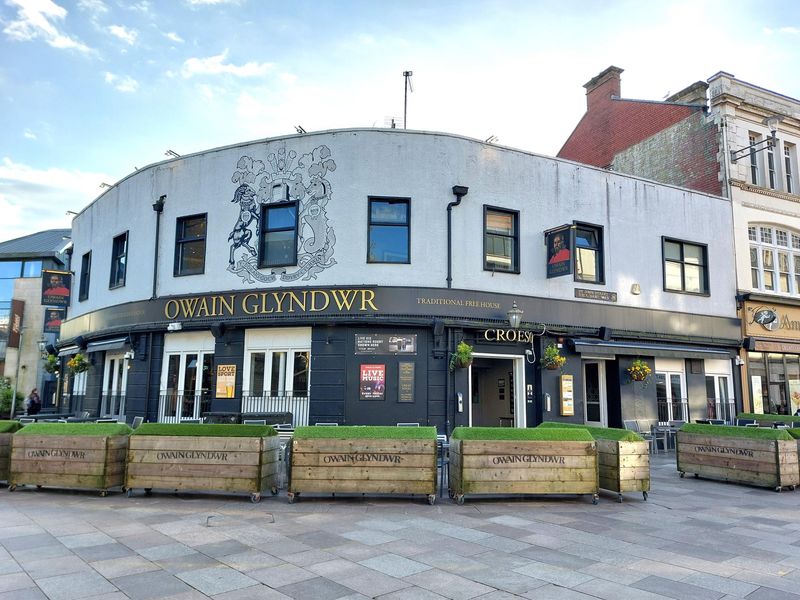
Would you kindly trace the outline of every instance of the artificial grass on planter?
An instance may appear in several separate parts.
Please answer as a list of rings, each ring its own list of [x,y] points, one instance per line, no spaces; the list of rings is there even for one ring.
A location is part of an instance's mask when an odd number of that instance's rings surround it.
[[[781,422],[800,421],[800,416],[772,414],[748,413],[739,413],[737,416],[738,419],[750,419],[758,421],[770,422],[777,421]]]
[[[293,438],[298,439],[424,439],[436,439],[437,432],[435,427],[406,427],[384,426],[340,426],[336,427],[316,426],[296,427]]]
[[[800,428],[791,428],[793,429],[789,429],[785,430],[792,438],[796,439],[800,439]]]
[[[639,442],[645,439],[635,432],[623,429],[596,427],[579,424],[552,422],[544,422],[536,428],[550,429],[565,428],[579,428],[584,429],[589,432],[594,439],[599,439],[626,442]]]
[[[467,440],[496,441],[590,441],[594,439],[585,428],[580,427],[542,428],[544,429],[534,428],[486,427],[455,427],[450,439]]]
[[[277,432],[273,427],[266,425],[211,424],[195,424],[143,423],[134,431],[132,435],[155,436],[180,436],[203,437],[267,437],[276,436]]]
[[[128,435],[133,431],[127,424],[113,423],[32,423],[22,428],[14,434],[18,436],[26,435],[47,436],[98,436],[107,437],[123,435]]]
[[[713,425],[699,424],[686,424],[681,427],[680,431],[686,433],[716,437],[723,437],[744,438],[764,440],[793,440],[792,436],[788,432],[788,430],[779,430],[763,428]]]
[[[0,433],[13,433],[17,431],[17,430],[21,428],[21,424],[17,421],[12,421],[2,420],[0,423]]]

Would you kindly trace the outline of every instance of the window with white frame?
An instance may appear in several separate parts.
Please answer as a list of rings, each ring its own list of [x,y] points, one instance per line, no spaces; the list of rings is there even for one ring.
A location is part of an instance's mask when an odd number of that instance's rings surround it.
[[[800,233],[788,229],[762,225],[749,225],[748,230],[751,277],[752,289],[785,294],[800,295]]]
[[[655,381],[658,418],[659,422],[666,422],[678,420],[688,421],[688,404],[682,360],[676,359],[662,359],[656,358],[655,371]]]
[[[196,332],[172,333],[165,337],[159,404],[159,422],[175,423],[187,419],[198,419],[210,409],[215,374],[214,359],[215,337],[208,331]]]
[[[794,171],[793,164],[796,160],[796,153],[795,146],[792,144],[784,143],[783,150],[784,148],[784,170],[786,185],[786,193],[796,193],[796,186],[794,178]]]
[[[771,143],[768,142],[766,156],[767,154],[767,183],[770,189],[776,189],[778,182],[778,177],[776,169],[775,152],[774,154],[775,148]]]
[[[750,147],[749,160],[750,168],[751,182],[754,186],[759,184],[758,161],[757,154],[754,147],[760,140],[760,136],[751,132],[748,139]]]
[[[127,382],[127,373],[129,365],[129,360],[126,354],[108,352],[105,358],[101,404],[101,416],[108,416],[119,418],[125,416],[125,402]]]

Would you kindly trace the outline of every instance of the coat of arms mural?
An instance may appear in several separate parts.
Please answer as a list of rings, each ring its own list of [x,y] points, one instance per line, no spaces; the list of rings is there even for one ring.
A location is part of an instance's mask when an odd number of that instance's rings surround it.
[[[239,215],[229,236],[230,248],[228,270],[241,278],[244,283],[271,283],[279,280],[285,282],[316,279],[318,274],[337,263],[333,257],[336,240],[333,228],[329,224],[326,208],[332,194],[331,185],[327,178],[328,173],[335,171],[336,165],[327,146],[322,145],[297,159],[297,152],[283,148],[268,155],[266,164],[249,156],[241,156],[231,181],[238,184],[231,202],[238,204]],[[297,202],[297,260],[295,266],[264,269],[259,270],[259,238],[263,207],[270,204]]]

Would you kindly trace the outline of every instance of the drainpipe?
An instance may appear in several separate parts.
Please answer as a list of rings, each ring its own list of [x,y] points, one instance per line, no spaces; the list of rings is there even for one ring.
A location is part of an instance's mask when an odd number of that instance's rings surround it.
[[[157,298],[157,288],[158,266],[159,248],[160,226],[160,222],[166,198],[166,195],[162,195],[153,203],[152,207],[156,214],[156,223],[154,249],[153,281],[152,288],[152,294],[151,299]]]
[[[452,210],[453,206],[458,206],[461,202],[463,197],[467,195],[469,187],[456,185],[452,187],[452,193],[456,196],[457,200],[448,203],[447,208],[447,288],[452,288],[452,224],[451,222]]]

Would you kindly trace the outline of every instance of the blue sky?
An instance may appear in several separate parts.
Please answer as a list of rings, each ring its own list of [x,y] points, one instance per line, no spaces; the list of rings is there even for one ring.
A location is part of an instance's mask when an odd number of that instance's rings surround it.
[[[636,1],[391,1],[143,0],[0,0],[0,241],[47,228],[70,226],[66,210],[78,211],[101,193],[100,182],[114,183],[138,167],[164,160],[167,148],[183,154],[239,142],[294,133],[297,124],[309,131],[348,127],[383,127],[387,117],[403,117],[403,70],[414,72],[408,107],[408,128],[450,132],[482,139],[495,135],[500,144],[554,156],[585,110],[585,82],[611,64],[623,68],[622,91],[624,97],[657,100],[722,70],[762,87],[800,99],[800,4],[795,1],[748,2],[744,0]]]

